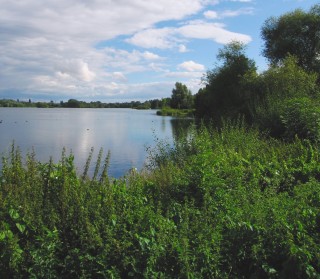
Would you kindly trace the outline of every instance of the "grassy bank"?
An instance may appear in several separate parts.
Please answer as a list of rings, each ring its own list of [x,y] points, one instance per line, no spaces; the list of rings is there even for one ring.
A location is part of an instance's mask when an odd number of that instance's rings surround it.
[[[174,109],[169,107],[165,107],[160,110],[157,111],[157,115],[162,116],[167,116],[184,117],[194,117],[194,114],[195,110],[193,109]]]
[[[60,162],[39,163],[33,153],[22,159],[19,150],[13,147],[11,154],[4,158],[0,179],[0,278],[88,278],[291,278],[318,278],[320,271],[320,149],[306,141],[297,140],[291,143],[268,139],[240,125],[226,126],[219,132],[207,130],[193,131],[188,138],[182,138],[172,150],[161,141],[156,149],[150,151],[150,161],[146,170],[141,173],[132,172],[122,179],[112,179],[107,176],[108,156],[104,160],[100,154],[94,177],[87,177],[86,171],[90,162],[90,155],[82,176],[76,173],[72,157],[63,153]]]

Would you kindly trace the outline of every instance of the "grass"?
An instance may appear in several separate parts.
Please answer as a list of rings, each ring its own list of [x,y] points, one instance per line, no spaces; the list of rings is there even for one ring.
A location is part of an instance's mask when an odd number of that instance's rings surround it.
[[[108,178],[107,169],[110,155],[100,151],[95,174],[91,179],[86,175],[93,149],[89,156],[82,175],[76,174],[72,155],[62,154],[59,162],[39,163],[33,153],[21,158],[19,149],[13,146],[10,154],[4,158],[0,178],[0,278],[131,278],[318,278],[320,273],[319,247],[320,243],[320,152],[318,146],[302,140],[287,143],[263,137],[256,131],[239,124],[227,124],[219,131],[202,128],[177,141],[174,148],[170,148],[163,142],[158,143],[158,147],[150,152],[150,163],[144,171],[131,173],[120,179]]]
[[[194,114],[195,110],[193,109],[174,109],[169,107],[165,107],[160,110],[157,111],[157,115],[162,116],[167,116],[184,117],[194,117]]]

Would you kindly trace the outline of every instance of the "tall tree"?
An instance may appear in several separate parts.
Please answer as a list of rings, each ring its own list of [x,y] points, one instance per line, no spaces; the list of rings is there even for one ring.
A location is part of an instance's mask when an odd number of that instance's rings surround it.
[[[320,5],[314,5],[308,12],[298,9],[292,12],[283,15],[277,18],[276,17],[272,17],[265,21],[261,31],[262,37],[265,41],[263,53],[270,62],[274,64],[281,62],[286,58],[288,54],[296,56],[298,60],[298,64],[306,70],[320,72]]]
[[[244,78],[247,74],[256,73],[256,67],[254,61],[246,57],[245,52],[245,45],[239,42],[232,42],[219,51],[217,56],[218,60],[222,62],[221,65],[212,70],[207,72],[205,79],[206,87],[198,92],[195,102],[197,115],[201,117],[209,117],[219,121],[223,117],[231,118],[236,117],[240,114],[247,116],[249,115],[248,109],[248,105],[251,99],[250,92],[248,92],[243,84]]]
[[[172,108],[185,109],[192,108],[193,106],[193,97],[191,92],[187,87],[187,86],[179,82],[176,82],[175,87],[172,91],[171,101],[170,104]]]

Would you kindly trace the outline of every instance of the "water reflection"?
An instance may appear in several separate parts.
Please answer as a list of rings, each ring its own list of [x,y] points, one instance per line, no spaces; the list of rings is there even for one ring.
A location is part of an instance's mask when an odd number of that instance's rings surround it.
[[[170,121],[171,126],[172,130],[172,135],[174,140],[179,140],[180,138],[188,136],[189,131],[190,133],[190,128],[193,127],[194,123],[195,123],[194,119],[188,118],[172,118]]]
[[[162,124],[161,126],[163,133],[166,129],[166,121],[165,117],[162,117],[162,121],[161,124]]]
[[[109,174],[114,177],[123,176],[131,167],[142,168],[147,157],[146,146],[155,146],[155,136],[160,140],[164,139],[170,144],[184,133],[191,124],[191,120],[157,116],[155,110],[142,111],[127,109],[45,109],[23,108],[0,108],[0,149],[0,154],[9,152],[13,139],[24,155],[34,148],[38,160],[47,162],[51,156],[55,162],[59,161],[63,147],[75,155],[75,164],[81,173],[91,148],[95,148],[92,162],[96,161],[99,149],[103,148],[106,154],[109,149],[111,153]]]

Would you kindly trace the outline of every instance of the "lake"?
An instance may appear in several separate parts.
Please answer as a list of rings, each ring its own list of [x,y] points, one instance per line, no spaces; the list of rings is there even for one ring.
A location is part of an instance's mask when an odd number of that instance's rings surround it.
[[[75,157],[75,164],[79,173],[81,174],[90,151],[91,147],[94,147],[94,154],[89,174],[93,172],[95,162],[100,149],[104,149],[104,156],[110,149],[111,155],[109,175],[116,178],[123,176],[132,168],[142,169],[147,159],[146,147],[156,146],[156,138],[172,144],[180,128],[191,125],[192,120],[157,116],[155,110],[111,109],[88,109],[84,108],[78,109],[56,108],[0,108],[0,155],[6,155],[10,150],[13,142],[20,148],[23,155],[35,149],[37,161],[48,162],[51,156],[56,163],[61,158],[62,148],[66,148],[67,154],[73,153]]]

